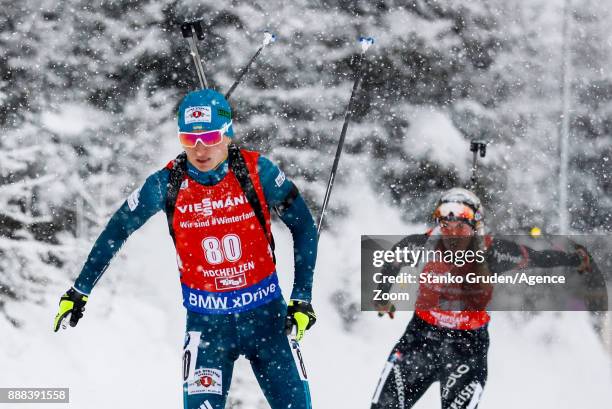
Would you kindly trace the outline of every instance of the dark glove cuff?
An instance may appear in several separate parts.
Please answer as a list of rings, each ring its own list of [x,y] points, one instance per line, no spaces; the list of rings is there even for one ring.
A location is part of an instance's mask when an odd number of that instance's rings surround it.
[[[74,309],[80,309],[86,304],[87,300],[87,296],[77,291],[73,288],[70,288],[61,298],[61,300],[65,300],[72,301],[74,304]]]
[[[310,329],[316,321],[316,315],[312,306],[309,302],[304,301],[292,300],[292,304],[288,306],[288,316],[292,316],[296,313],[300,312],[308,316],[309,320],[309,323],[306,329]]]
[[[309,302],[296,300],[292,300],[292,304],[288,306],[288,311],[292,313],[300,312],[308,314],[309,313],[313,313],[314,315],[314,310]]]

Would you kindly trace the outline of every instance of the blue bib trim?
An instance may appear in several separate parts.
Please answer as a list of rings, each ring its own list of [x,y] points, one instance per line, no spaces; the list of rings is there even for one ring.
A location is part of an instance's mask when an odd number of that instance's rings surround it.
[[[182,284],[183,304],[187,310],[203,314],[226,314],[243,312],[257,307],[267,303],[281,296],[281,290],[276,272],[275,272],[268,277],[249,287],[237,290],[225,292],[210,292],[191,288]]]

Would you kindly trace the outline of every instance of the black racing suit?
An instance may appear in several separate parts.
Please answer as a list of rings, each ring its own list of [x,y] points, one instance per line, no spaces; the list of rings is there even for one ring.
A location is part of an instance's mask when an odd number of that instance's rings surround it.
[[[432,325],[415,315],[411,320],[405,332],[394,348],[379,380],[373,399],[372,408],[391,408],[404,409],[411,408],[430,386],[433,382],[440,381],[442,408],[457,409],[461,408],[472,409],[476,408],[487,378],[487,353],[489,345],[489,337],[486,325],[475,330],[451,330]]]
[[[443,409],[476,409],[487,379],[487,354],[489,346],[488,323],[473,329],[451,329],[429,323],[415,314],[409,323],[405,332],[393,349],[385,366],[374,393],[371,409],[407,409],[412,407],[416,402],[434,382],[439,381]],[[489,243],[486,248],[485,256],[490,274],[498,274],[517,268],[536,267],[578,266],[581,262],[580,255],[553,250],[537,251],[511,241],[489,238]],[[423,246],[428,239],[428,235],[413,235],[405,238],[393,247]],[[397,264],[386,264],[383,268],[383,275],[397,275],[402,266]]]

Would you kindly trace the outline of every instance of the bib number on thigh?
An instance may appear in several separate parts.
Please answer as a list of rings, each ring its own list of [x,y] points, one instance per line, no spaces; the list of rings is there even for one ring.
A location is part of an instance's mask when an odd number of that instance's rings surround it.
[[[201,332],[195,331],[189,331],[186,333],[183,354],[183,382],[188,382],[194,376],[198,350],[199,345],[201,336]]]

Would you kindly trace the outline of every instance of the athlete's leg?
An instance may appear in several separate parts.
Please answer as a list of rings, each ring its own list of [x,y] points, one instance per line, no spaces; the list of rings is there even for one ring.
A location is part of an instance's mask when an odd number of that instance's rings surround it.
[[[241,314],[240,321],[240,334],[241,340],[247,339],[251,341],[246,349],[246,355],[250,362],[256,377],[269,404],[272,409],[310,409],[311,405],[309,388],[305,369],[297,343],[290,345],[290,341],[284,332],[284,323],[287,307],[281,297],[250,312]]]
[[[427,334],[413,318],[404,334],[393,350],[384,368],[373,396],[371,409],[407,409],[412,407],[438,377],[439,367],[436,350],[439,345],[439,340],[428,338]]]
[[[450,337],[443,349],[443,358],[445,362],[442,366],[440,384],[443,409],[476,409],[481,398],[487,378],[487,356],[489,344],[488,331],[484,328],[472,331],[464,331],[463,335]]]
[[[230,314],[226,315],[203,315],[189,312],[187,319],[187,330],[183,358],[183,392],[185,409],[224,409],[227,396],[230,386],[234,362],[238,357],[238,350],[234,317]]]

